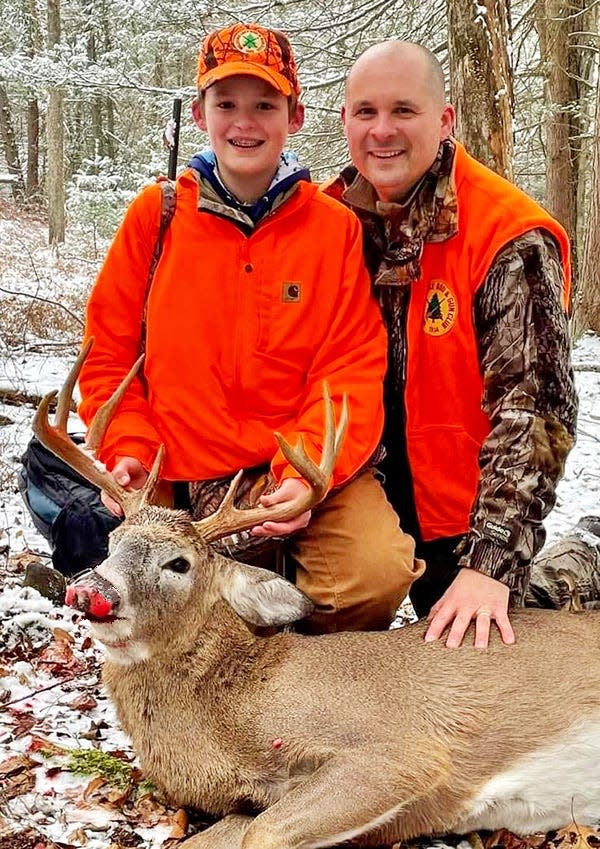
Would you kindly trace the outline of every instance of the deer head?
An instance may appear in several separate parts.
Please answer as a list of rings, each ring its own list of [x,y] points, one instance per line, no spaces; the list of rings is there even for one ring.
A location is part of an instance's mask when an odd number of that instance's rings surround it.
[[[299,590],[266,570],[235,564],[211,549],[210,542],[269,520],[281,521],[293,517],[320,502],[325,495],[349,420],[345,397],[340,422],[335,426],[333,404],[324,384],[325,428],[323,455],[318,465],[309,457],[301,440],[294,448],[279,434],[274,434],[285,456],[308,483],[305,492],[292,503],[239,510],[233,504],[241,472],[237,474],[217,512],[200,521],[192,521],[186,513],[151,505],[160,472],[162,447],[159,451],[144,489],[132,492],[121,487],[94,455],[124,393],[142,363],[140,357],[119,387],[93,418],[84,446],[76,446],[68,436],[66,426],[73,388],[93,340],[87,341],[58,396],[55,425],[50,424],[48,410],[57,393],[47,394],[34,416],[33,429],[39,441],[95,485],[105,490],[122,506],[127,520],[111,534],[108,557],[98,568],[69,587],[66,602],[87,615],[98,638],[107,646],[112,658],[120,662],[142,660],[158,649],[169,651],[179,635],[165,631],[165,622],[179,620],[200,629],[217,601],[225,600],[248,624],[264,626],[282,625],[308,615],[313,605]]]

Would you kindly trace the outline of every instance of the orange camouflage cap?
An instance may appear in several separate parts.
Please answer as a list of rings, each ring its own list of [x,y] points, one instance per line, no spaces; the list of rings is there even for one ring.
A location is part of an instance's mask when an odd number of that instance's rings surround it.
[[[283,32],[263,27],[257,24],[238,24],[211,33],[204,39],[198,61],[197,87],[201,91],[206,89],[218,80],[237,75],[250,75],[265,80],[285,96],[299,95],[301,90],[297,75],[297,67],[289,40]]]

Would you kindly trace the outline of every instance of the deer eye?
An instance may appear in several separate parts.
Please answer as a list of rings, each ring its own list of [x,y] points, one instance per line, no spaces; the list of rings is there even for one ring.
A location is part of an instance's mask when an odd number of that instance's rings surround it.
[[[190,563],[186,558],[178,557],[164,564],[163,568],[171,571],[178,574],[184,574],[188,572],[191,567]]]

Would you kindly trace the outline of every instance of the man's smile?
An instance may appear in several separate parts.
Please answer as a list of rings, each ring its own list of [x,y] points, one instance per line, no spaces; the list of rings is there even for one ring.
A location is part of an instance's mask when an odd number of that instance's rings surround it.
[[[392,150],[382,151],[373,150],[368,153],[375,158],[380,159],[392,159],[397,157],[403,155],[405,151],[399,150]]]

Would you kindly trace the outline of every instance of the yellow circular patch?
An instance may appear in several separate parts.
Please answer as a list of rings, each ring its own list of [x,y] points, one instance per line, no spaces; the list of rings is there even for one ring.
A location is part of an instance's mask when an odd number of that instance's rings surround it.
[[[265,50],[266,43],[261,33],[251,29],[247,29],[236,34],[234,38],[234,44],[237,50],[243,53],[259,53]]]
[[[458,308],[455,294],[443,280],[432,280],[429,286],[426,297],[423,328],[426,333],[433,336],[439,336],[448,332],[453,326],[457,316]]]

